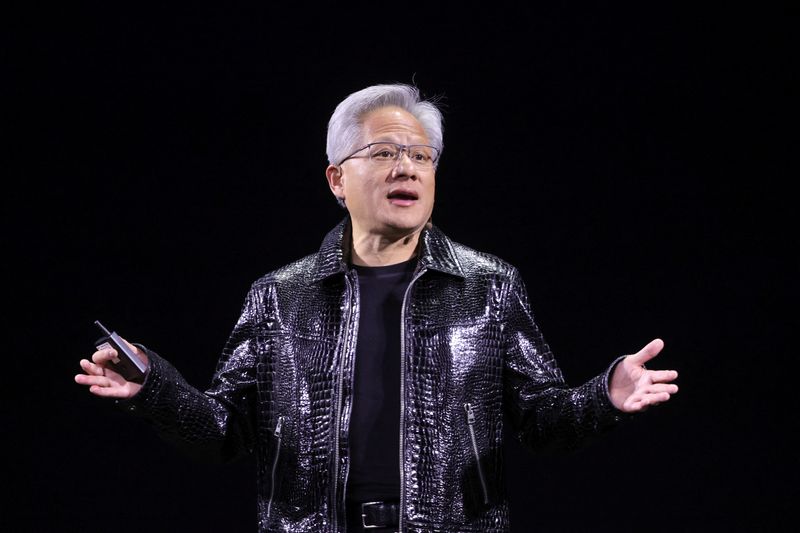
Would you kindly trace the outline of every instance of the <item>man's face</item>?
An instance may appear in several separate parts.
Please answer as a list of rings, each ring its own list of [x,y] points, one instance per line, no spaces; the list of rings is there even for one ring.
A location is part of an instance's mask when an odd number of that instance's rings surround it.
[[[422,229],[430,218],[434,204],[435,174],[433,167],[425,168],[413,163],[405,151],[395,163],[382,164],[369,160],[366,149],[337,167],[329,165],[327,173],[331,188],[337,196],[344,198],[355,230],[395,238],[406,236]],[[409,113],[397,107],[384,107],[368,113],[363,122],[363,145],[383,141],[406,145],[430,143],[419,121]]]

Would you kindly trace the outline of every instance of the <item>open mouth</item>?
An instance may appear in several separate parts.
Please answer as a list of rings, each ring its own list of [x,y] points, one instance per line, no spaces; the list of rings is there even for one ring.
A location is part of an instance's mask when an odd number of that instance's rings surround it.
[[[404,206],[412,205],[418,199],[418,195],[415,191],[399,189],[397,190],[391,191],[387,194],[387,198],[392,204]]]

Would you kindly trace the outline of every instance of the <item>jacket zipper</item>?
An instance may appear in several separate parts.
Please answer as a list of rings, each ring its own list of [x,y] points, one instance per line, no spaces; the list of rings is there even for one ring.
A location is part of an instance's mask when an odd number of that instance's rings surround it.
[[[483,503],[488,505],[489,503],[488,491],[486,482],[480,461],[480,457],[474,429],[475,417],[473,408],[470,403],[465,403],[464,408],[466,412],[469,433],[470,435],[472,447],[483,494]]]
[[[345,280],[347,291],[350,295],[350,304],[348,310],[348,314],[345,326],[345,344],[340,355],[337,407],[337,412],[335,432],[334,453],[333,480],[332,517],[332,523],[335,528],[338,527],[336,488],[338,484],[339,460],[339,446],[341,426],[341,421],[344,363],[344,358],[347,352],[347,337],[350,333],[352,317],[352,309],[354,297],[353,285],[345,273]],[[342,490],[342,505],[346,508],[346,480]]]
[[[405,402],[405,360],[406,356],[405,341],[406,334],[405,329],[405,318],[408,295],[414,282],[425,272],[424,268],[417,272],[413,277],[405,291],[401,311],[401,349],[400,354],[401,358],[400,393],[400,421],[399,444],[399,462],[400,484],[400,503],[398,529],[399,533],[403,531],[403,518],[405,506],[405,488],[404,463],[404,424]]]
[[[267,518],[269,518],[271,513],[271,508],[275,494],[275,487],[276,475],[279,458],[281,447],[281,440],[282,426],[284,418],[283,416],[279,416],[274,431],[274,435],[276,439],[276,450],[271,471],[271,478],[270,495],[267,507]]]

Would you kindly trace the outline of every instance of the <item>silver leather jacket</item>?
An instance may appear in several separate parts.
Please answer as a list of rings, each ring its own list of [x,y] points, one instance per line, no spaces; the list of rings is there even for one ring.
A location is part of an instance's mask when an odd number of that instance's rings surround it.
[[[515,268],[497,258],[451,241],[433,224],[422,232],[417,269],[403,301],[401,327],[401,403],[400,424],[401,532],[504,532],[509,530],[508,504],[503,481],[503,432],[507,421],[522,442],[534,449],[550,446],[575,447],[586,437],[609,428],[622,417],[609,401],[607,384],[613,363],[603,374],[576,388],[567,388],[555,360],[532,316],[523,282]],[[346,521],[361,518],[345,516],[345,490],[349,468],[348,440],[359,311],[358,274],[347,266],[350,228],[347,218],[327,235],[319,251],[256,280],[248,293],[240,317],[223,352],[209,389],[202,392],[189,385],[167,361],[148,349],[151,365],[141,392],[123,405],[147,418],[164,438],[230,459],[244,452],[257,456],[259,524],[260,531],[313,532],[346,532]]]

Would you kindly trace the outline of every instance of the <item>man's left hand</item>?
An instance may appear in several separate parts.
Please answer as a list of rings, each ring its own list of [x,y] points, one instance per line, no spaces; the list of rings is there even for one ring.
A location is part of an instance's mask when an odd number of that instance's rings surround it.
[[[678,376],[677,370],[650,370],[645,367],[645,363],[655,357],[663,348],[665,343],[660,339],[654,339],[639,351],[624,358],[614,369],[609,388],[610,397],[611,401],[616,408],[627,413],[641,412],[651,406],[667,402],[678,390],[678,386],[672,383]]]

